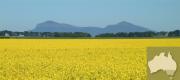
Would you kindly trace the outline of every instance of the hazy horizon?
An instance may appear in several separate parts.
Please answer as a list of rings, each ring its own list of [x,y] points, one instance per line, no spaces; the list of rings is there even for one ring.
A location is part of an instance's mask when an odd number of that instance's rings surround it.
[[[3,1],[0,1],[0,30],[10,30],[19,31],[30,30],[36,27],[36,24],[41,23],[48,20],[52,20],[61,23],[65,23],[84,27],[89,26],[105,27],[106,26],[111,24],[115,24],[122,21],[126,21],[134,24],[137,25],[143,26],[143,27],[158,31],[168,31],[178,29],[180,29],[180,1],[178,0],[148,0],[150,1],[140,0],[138,1],[136,0],[85,0],[34,0],[7,0]]]

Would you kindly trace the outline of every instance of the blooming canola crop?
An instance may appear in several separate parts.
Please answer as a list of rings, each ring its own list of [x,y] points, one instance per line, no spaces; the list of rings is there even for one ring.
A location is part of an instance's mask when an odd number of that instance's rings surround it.
[[[180,39],[0,39],[0,80],[147,80],[147,59],[146,48],[151,46],[155,47],[162,46],[166,47],[167,46],[180,46]]]

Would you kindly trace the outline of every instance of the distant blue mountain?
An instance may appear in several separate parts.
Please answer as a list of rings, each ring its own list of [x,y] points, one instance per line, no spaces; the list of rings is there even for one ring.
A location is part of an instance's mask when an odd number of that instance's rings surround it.
[[[68,24],[63,23],[59,23],[52,21],[48,21],[44,22],[36,25],[38,26],[34,27],[36,28],[31,31],[35,32],[86,32],[92,34],[90,35],[95,35],[103,33],[110,33],[125,32],[141,32],[150,31],[149,29],[139,26],[133,24],[125,21],[123,21],[117,24],[111,25],[109,25],[104,28],[96,27],[81,27]]]
[[[117,24],[111,25],[109,25],[103,29],[105,30],[103,31],[113,33],[116,32],[114,33],[119,32],[140,32],[151,31],[149,29],[139,26],[133,24],[125,21],[123,21]]]

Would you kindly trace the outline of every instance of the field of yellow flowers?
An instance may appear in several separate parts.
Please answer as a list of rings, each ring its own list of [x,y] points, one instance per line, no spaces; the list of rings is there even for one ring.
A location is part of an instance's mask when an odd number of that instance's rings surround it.
[[[175,46],[180,46],[180,39],[0,39],[0,80],[147,80],[146,64],[147,59],[146,48],[149,47],[156,47],[161,46],[166,47],[172,46],[177,47]]]

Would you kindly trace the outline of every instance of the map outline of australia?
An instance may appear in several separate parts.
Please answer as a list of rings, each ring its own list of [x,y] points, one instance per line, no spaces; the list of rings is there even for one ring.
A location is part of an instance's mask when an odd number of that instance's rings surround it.
[[[160,55],[156,55],[152,60],[148,61],[148,66],[150,70],[151,75],[152,74],[158,72],[160,70],[165,71],[167,75],[168,75],[171,80],[173,80],[173,76],[174,76],[177,69],[177,65],[176,61],[172,58],[172,56],[170,52],[169,51],[168,56],[165,56],[165,52],[161,52]]]

